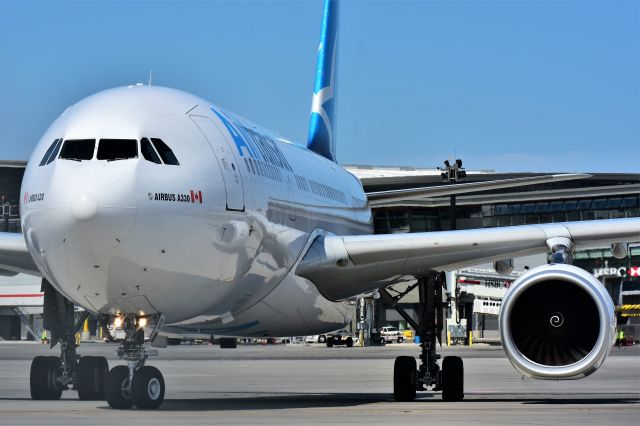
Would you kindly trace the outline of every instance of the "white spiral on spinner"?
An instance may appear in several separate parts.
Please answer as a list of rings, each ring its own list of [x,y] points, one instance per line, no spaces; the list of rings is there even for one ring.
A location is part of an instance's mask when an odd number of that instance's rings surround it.
[[[564,323],[564,319],[563,315],[559,312],[556,312],[551,316],[549,321],[552,327],[557,328],[561,327]]]

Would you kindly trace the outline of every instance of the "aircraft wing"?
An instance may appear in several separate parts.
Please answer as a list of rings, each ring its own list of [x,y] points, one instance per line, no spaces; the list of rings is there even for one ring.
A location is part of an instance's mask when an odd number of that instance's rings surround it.
[[[25,273],[39,276],[40,274],[27,248],[23,235],[20,233],[12,233],[0,232],[0,274],[7,275],[14,273]]]
[[[376,206],[391,202],[411,200],[427,197],[433,197],[492,190],[546,183],[570,180],[581,179],[591,177],[589,174],[557,174],[553,175],[547,175],[480,182],[474,182],[451,185],[445,185],[395,190],[372,192],[367,193],[367,197],[371,206]]]
[[[453,270],[491,261],[547,252],[554,238],[570,238],[576,247],[599,246],[610,244],[640,241],[640,218],[601,220],[449,231],[379,235],[340,236],[330,235],[320,236],[314,241],[296,269],[296,274],[312,281],[323,295],[331,300],[340,300],[390,285],[411,276],[423,276],[430,270]]]

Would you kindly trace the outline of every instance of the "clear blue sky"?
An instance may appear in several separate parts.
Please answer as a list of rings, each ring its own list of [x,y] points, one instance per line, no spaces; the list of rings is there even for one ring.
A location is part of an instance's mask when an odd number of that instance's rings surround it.
[[[345,1],[342,5],[340,37],[338,159],[341,163],[433,167],[457,153],[471,169],[488,168],[504,171],[601,171],[640,172],[640,1],[515,1]],[[182,89],[208,99],[302,144],[306,138],[321,14],[321,0],[306,1],[112,2],[60,2],[0,1],[0,159],[26,159],[48,125],[71,104],[102,89],[146,81],[152,68],[155,84]]]

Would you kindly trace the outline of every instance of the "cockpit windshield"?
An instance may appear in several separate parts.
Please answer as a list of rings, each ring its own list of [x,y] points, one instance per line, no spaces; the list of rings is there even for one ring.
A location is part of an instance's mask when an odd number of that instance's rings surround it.
[[[78,161],[85,160],[89,160],[93,158],[95,143],[95,139],[74,139],[70,140],[65,140],[61,150],[59,158]]]
[[[40,164],[41,166],[52,162],[56,157],[59,149],[60,153],[58,158],[77,161],[89,160],[93,159],[96,143],[96,139],[71,139],[63,141],[63,139],[56,139],[49,148],[45,154]],[[116,161],[116,160],[137,159],[139,155],[138,139],[99,139],[96,157],[97,160]],[[140,151],[144,159],[157,164],[176,165],[180,164],[173,152],[161,139],[144,137],[140,142]]]
[[[97,159],[111,161],[128,159],[133,158],[137,158],[138,156],[137,140],[133,139],[100,139],[97,152]]]

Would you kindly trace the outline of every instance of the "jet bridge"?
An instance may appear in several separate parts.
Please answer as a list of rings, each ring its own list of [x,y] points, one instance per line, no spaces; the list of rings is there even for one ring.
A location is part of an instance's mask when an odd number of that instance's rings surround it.
[[[41,315],[43,306],[44,297],[41,291],[39,278],[21,274],[19,274],[14,277],[4,278],[0,281],[0,339],[5,340],[20,340],[22,335],[21,325],[26,330],[27,334],[31,336],[36,340],[40,339],[41,333],[40,320],[34,321],[34,315]]]

